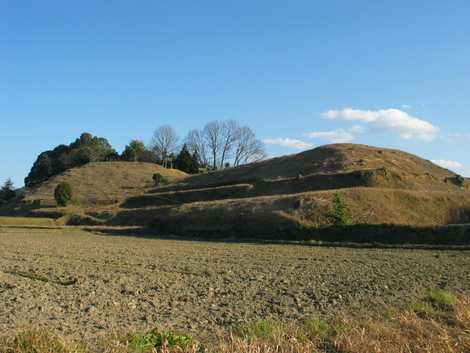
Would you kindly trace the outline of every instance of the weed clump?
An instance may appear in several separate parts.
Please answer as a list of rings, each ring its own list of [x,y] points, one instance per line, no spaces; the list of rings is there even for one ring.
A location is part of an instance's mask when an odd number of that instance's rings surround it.
[[[441,289],[431,289],[426,292],[425,300],[432,305],[441,308],[448,308],[456,304],[457,300],[456,296],[451,293]]]
[[[63,182],[57,185],[54,192],[54,197],[58,205],[64,207],[71,201],[72,197],[72,189],[69,183]]]
[[[242,337],[246,339],[257,339],[268,340],[272,339],[282,332],[282,328],[280,323],[270,320],[263,319],[240,327],[237,331],[237,335]]]
[[[187,348],[192,341],[190,337],[183,335],[178,335],[171,332],[159,332],[156,328],[150,331],[142,334],[137,334],[131,337],[129,344],[130,348],[134,351],[143,353],[160,349],[164,347],[167,348],[178,348],[182,350]]]

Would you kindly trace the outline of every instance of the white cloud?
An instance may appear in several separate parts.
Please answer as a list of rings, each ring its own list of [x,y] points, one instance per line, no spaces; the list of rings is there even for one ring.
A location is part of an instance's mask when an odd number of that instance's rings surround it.
[[[315,131],[306,133],[305,136],[312,138],[317,138],[325,140],[332,143],[349,143],[356,139],[356,135],[366,133],[368,130],[365,126],[355,125],[348,129],[339,129],[327,131]]]
[[[447,169],[452,170],[456,170],[463,169],[464,165],[459,162],[455,161],[443,160],[431,160],[431,162],[440,166]]]
[[[270,145],[276,145],[284,147],[299,149],[308,149],[313,147],[313,144],[308,142],[296,139],[284,138],[268,138],[263,140],[263,143]]]
[[[405,139],[417,139],[425,141],[431,141],[437,136],[439,129],[427,121],[420,118],[414,117],[403,111],[398,109],[364,110],[350,108],[346,108],[342,110],[332,110],[322,113],[323,117],[332,120],[359,121],[367,124],[376,129],[393,131],[399,134],[399,136]]]
[[[305,135],[311,138],[317,138],[321,139],[326,140],[333,143],[346,143],[351,142],[355,139],[355,135],[352,133],[348,131],[341,129],[336,129],[338,130],[326,131],[317,131],[306,133]]]
[[[404,104],[400,106],[402,107],[400,108],[405,109],[412,109],[412,106],[407,104]]]

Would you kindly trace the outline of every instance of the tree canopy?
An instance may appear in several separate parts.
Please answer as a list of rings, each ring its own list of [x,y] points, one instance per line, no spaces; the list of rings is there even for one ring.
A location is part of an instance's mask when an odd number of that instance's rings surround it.
[[[7,179],[4,183],[3,185],[0,189],[0,200],[5,201],[9,201],[15,197],[17,195],[16,194],[13,183],[11,179]]]
[[[84,133],[69,145],[60,145],[51,150],[43,152],[39,155],[25,181],[25,187],[32,187],[46,180],[52,176],[59,174],[68,169],[91,162],[108,160],[110,156],[114,156],[116,152],[105,138],[95,137],[88,133]]]
[[[175,160],[174,167],[189,174],[195,174],[199,172],[199,166],[198,157],[195,155],[190,153],[186,144],[184,144],[181,151],[180,152],[177,156]]]

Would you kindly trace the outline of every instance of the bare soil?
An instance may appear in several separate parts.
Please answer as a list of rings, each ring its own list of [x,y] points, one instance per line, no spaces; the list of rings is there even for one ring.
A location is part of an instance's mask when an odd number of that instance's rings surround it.
[[[329,248],[294,245],[279,245],[169,240],[121,235],[95,234],[76,229],[25,229],[0,227],[0,332],[40,326],[47,326],[70,338],[91,339],[117,331],[142,330],[157,326],[187,332],[199,337],[205,337],[241,324],[263,318],[293,322],[319,315],[330,315],[342,311],[357,315],[377,313],[388,305],[401,305],[421,295],[426,288],[441,287],[459,293],[470,290],[470,251]]]

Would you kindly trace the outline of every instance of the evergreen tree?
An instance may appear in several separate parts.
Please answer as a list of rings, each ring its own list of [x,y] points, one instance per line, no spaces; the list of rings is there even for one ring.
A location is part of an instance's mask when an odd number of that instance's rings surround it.
[[[195,174],[199,172],[199,164],[197,158],[197,156],[193,155],[195,154],[191,155],[186,144],[184,144],[181,151],[180,152],[176,158],[175,163],[175,168],[190,174]]]
[[[137,161],[141,158],[140,157],[145,151],[146,150],[145,146],[143,142],[138,140],[132,140],[125,148],[124,152],[122,154],[121,158],[126,161]]]
[[[13,183],[11,179],[7,179],[4,183],[0,190],[0,198],[5,201],[8,201],[12,199],[16,196],[16,194]]]

